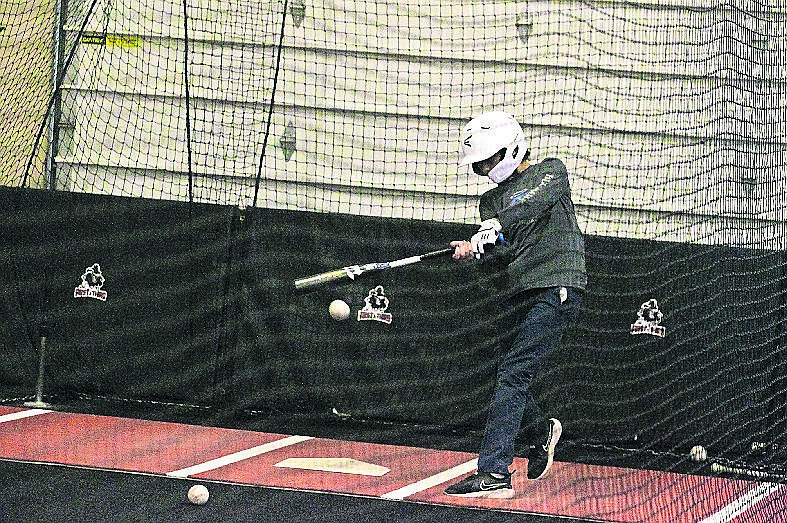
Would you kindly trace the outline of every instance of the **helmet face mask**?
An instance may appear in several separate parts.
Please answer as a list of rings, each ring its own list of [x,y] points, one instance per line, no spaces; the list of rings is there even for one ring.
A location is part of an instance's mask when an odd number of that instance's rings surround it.
[[[487,176],[496,183],[500,183],[509,177],[525,157],[528,150],[524,141],[524,134],[520,125],[511,115],[498,111],[492,111],[472,119],[462,130],[462,147],[460,155],[460,165],[472,165],[474,173]],[[502,151],[502,157],[494,161]]]
[[[482,176],[486,176],[504,159],[506,152],[506,148],[503,148],[489,158],[472,163],[472,169],[475,174]]]

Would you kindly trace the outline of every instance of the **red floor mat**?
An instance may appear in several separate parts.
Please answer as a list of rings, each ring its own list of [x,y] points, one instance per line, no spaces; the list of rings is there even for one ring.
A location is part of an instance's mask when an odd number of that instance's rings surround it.
[[[300,490],[324,491],[363,496],[401,498],[424,503],[463,506],[614,522],[685,523],[764,522],[787,522],[787,496],[783,485],[651,471],[557,462],[549,478],[536,482],[526,480],[526,459],[515,460],[514,486],[518,495],[512,500],[461,499],[442,494],[447,484],[473,470],[473,454],[315,438],[293,438],[286,435],[61,412],[44,412],[0,406],[0,458],[22,461],[49,462],[88,467],[165,475],[176,471],[207,480]],[[276,465],[289,458],[344,458],[390,469],[387,473],[377,476],[356,473],[282,467]]]

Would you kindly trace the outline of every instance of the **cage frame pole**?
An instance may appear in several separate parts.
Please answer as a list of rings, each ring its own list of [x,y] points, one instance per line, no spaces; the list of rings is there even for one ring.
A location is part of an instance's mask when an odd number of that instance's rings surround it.
[[[35,399],[24,403],[24,407],[41,408],[51,408],[51,405],[43,401],[45,373],[46,345],[47,336],[45,331],[46,329],[43,325],[40,339],[38,373],[35,392]]]

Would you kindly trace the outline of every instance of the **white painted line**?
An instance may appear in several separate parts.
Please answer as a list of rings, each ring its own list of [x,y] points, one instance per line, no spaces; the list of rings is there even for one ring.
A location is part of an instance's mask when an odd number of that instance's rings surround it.
[[[382,495],[381,498],[392,500],[401,500],[407,497],[435,486],[455,478],[469,473],[477,468],[477,458],[432,476],[393,491]]]
[[[166,473],[167,476],[182,478],[212,470],[282,448],[312,439],[314,437],[306,436],[290,436],[275,441],[254,447],[218,458],[199,464],[178,470]]]
[[[778,490],[782,488],[782,484],[772,483],[762,483],[739,498],[735,500],[714,514],[698,522],[699,523],[726,523],[731,521],[749,509]]]
[[[39,409],[30,409],[4,415],[0,416],[0,423],[12,421],[43,414],[47,413],[52,412],[51,410]]]

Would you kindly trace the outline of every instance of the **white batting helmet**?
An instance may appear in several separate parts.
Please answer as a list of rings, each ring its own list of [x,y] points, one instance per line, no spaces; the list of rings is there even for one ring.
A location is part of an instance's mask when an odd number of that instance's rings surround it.
[[[488,173],[488,177],[495,183],[499,183],[509,177],[526,156],[528,150],[526,146],[523,130],[515,118],[506,112],[498,111],[492,111],[481,114],[469,121],[462,130],[461,137],[460,166],[468,165],[487,159],[498,153],[501,149],[505,149],[505,154],[502,160]]]

